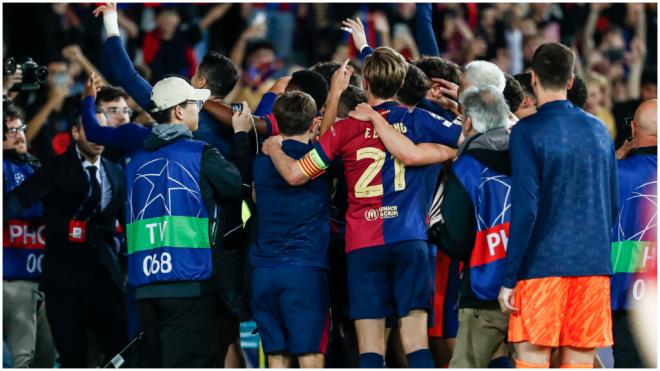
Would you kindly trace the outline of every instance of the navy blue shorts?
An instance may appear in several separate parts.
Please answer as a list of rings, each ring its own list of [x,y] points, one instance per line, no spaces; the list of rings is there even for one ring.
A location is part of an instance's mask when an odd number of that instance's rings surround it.
[[[329,325],[328,308],[328,290],[327,273],[319,268],[296,266],[284,267],[255,267],[252,272],[252,293],[251,302],[253,314],[263,345],[264,353],[269,354],[285,353],[296,355],[311,353],[325,353]]]
[[[429,310],[431,302],[431,276],[429,260],[429,249],[426,241],[418,240],[411,240],[381,246],[365,248],[353,251],[347,254],[348,268],[349,314],[351,319],[374,319],[388,317],[405,317],[413,309]]]

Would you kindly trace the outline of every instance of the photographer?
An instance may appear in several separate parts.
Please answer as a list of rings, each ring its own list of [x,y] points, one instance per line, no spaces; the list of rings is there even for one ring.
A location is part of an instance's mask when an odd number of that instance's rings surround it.
[[[38,282],[41,272],[45,242],[43,238],[44,229],[42,204],[37,204],[19,214],[16,219],[4,220],[3,227],[3,310],[4,338],[11,352],[14,367],[52,367],[56,356],[46,316],[43,292],[39,291]],[[4,111],[6,126],[6,139],[3,143],[3,197],[32,175],[39,166],[39,161],[28,153],[21,115],[17,109],[10,106]]]
[[[120,168],[99,156],[104,148],[87,140],[80,123],[76,123],[71,133],[76,142],[67,151],[40,168],[4,198],[3,220],[15,219],[24,210],[39,202],[43,203],[45,223],[48,227],[45,232],[45,254],[40,288],[47,296],[46,309],[61,367],[88,367],[88,343],[87,330],[90,329],[107,361],[121,350],[128,341],[123,305],[122,281],[117,258],[111,247],[116,221],[119,216],[124,197],[124,185]]]
[[[48,63],[48,77],[45,85],[35,86],[36,93],[22,94],[19,98],[20,104],[25,107],[28,120],[26,136],[28,144],[34,145],[34,154],[43,161],[64,153],[72,142],[70,131],[72,127],[71,120],[77,110],[81,98],[80,95],[71,95],[71,89],[73,81],[69,73],[69,64],[63,60],[56,60]]]

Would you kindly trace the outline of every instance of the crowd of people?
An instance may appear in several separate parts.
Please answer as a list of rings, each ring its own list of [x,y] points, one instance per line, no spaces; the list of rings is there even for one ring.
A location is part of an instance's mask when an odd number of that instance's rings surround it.
[[[3,79],[3,365],[18,367],[244,367],[239,338],[239,322],[254,319],[269,367],[414,367],[503,368],[592,367],[599,364],[595,348],[612,346],[615,367],[655,367],[655,343],[646,336],[656,317],[638,315],[655,306],[657,157],[657,4],[323,4],[319,3],[215,4],[25,4],[4,4],[4,55],[19,62],[5,64]],[[47,76],[39,76],[38,64],[46,66]]]

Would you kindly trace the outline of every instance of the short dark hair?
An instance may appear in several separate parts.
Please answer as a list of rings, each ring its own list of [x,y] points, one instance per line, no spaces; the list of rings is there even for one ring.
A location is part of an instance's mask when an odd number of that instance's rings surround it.
[[[20,119],[22,122],[24,119],[24,115],[21,109],[14,104],[12,104],[5,108],[4,117],[6,122],[16,119]]]
[[[104,86],[97,92],[96,102],[97,106],[100,102],[111,102],[116,100],[120,98],[124,98],[126,100],[130,99],[128,95],[122,88],[111,86]]]
[[[414,65],[422,70],[427,75],[429,79],[434,78],[440,78],[456,84],[460,85],[461,68],[457,64],[449,60],[439,57],[423,57],[414,62]]]
[[[431,88],[432,84],[430,80],[424,72],[419,68],[412,64],[408,64],[408,66],[403,85],[397,94],[397,100],[404,104],[411,106],[418,104],[423,99],[430,88]]]
[[[332,76],[334,73],[341,65],[340,63],[332,61],[328,61],[324,62],[320,62],[316,64],[309,68],[309,70],[317,72],[323,76],[329,86],[331,82]],[[359,78],[356,72],[351,75],[349,83],[350,85],[359,86]]]
[[[525,73],[517,74],[513,76],[519,83],[523,91],[524,95],[530,96],[531,97],[536,98],[531,82],[531,73],[527,72],[529,73]]]
[[[238,80],[238,71],[230,59],[215,51],[208,51],[204,56],[200,64],[198,73],[207,79],[207,86],[213,96],[223,98],[234,88]]]
[[[291,79],[288,84],[297,87],[299,90],[308,94],[314,99],[317,107],[322,107],[325,103],[329,89],[329,85],[320,73],[309,70],[301,70],[292,74]]]
[[[317,108],[313,99],[309,94],[299,91],[290,91],[283,94],[277,98],[273,107],[273,113],[277,121],[281,133],[288,136],[298,135],[303,134],[308,131],[317,112]]]
[[[535,52],[532,58],[531,67],[536,75],[541,86],[546,89],[553,90],[564,90],[573,75],[575,56],[572,50],[563,44],[553,42],[540,45]]]
[[[342,118],[348,117],[348,113],[354,109],[358,104],[367,102],[367,100],[363,90],[353,85],[349,85],[345,91],[340,95],[337,111],[337,117]]]
[[[582,78],[575,74],[573,81],[572,87],[567,93],[567,99],[576,106],[580,108],[584,107],[586,103],[588,95],[588,90],[585,82]]]
[[[273,46],[268,40],[264,39],[257,39],[250,41],[247,45],[245,51],[245,59],[246,59],[252,54],[258,50],[263,49],[268,49],[274,52],[275,52],[275,50]]]
[[[521,85],[514,77],[510,75],[505,73],[505,78],[506,82],[504,91],[503,92],[506,102],[509,107],[510,112],[514,112],[518,110],[524,98],[524,94]]]

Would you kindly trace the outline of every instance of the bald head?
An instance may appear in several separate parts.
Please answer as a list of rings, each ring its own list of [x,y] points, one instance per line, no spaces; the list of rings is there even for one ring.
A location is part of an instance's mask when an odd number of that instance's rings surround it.
[[[643,136],[641,135],[657,137],[657,99],[650,99],[641,103],[635,112],[634,117],[635,132],[637,136]]]

